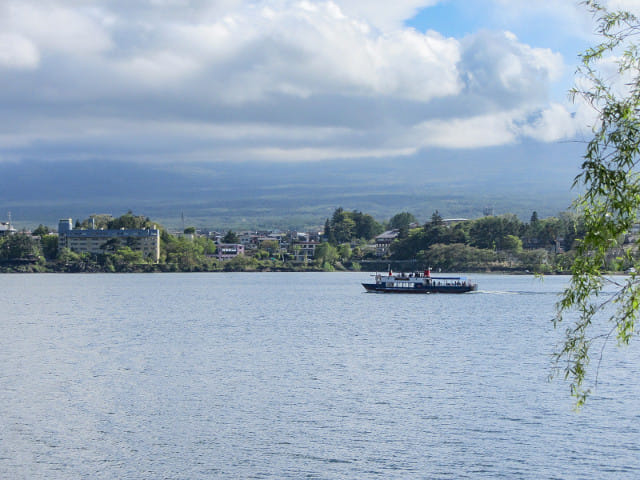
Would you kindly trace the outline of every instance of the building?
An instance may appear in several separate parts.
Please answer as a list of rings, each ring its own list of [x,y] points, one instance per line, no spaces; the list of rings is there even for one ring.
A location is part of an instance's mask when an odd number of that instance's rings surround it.
[[[147,229],[121,229],[117,230],[103,229],[73,229],[71,218],[59,220],[58,235],[59,248],[67,248],[77,253],[103,254],[121,247],[128,247],[132,250],[142,252],[143,256],[158,262],[160,255],[160,232],[157,228]]]
[[[7,236],[16,233],[16,229],[12,226],[10,222],[0,222],[0,236]]]
[[[238,235],[239,242],[244,246],[246,251],[253,250],[257,250],[260,242],[261,235],[258,234],[258,232],[243,232]]]
[[[442,219],[442,223],[446,226],[452,226],[458,223],[466,222],[469,220],[466,218],[444,218],[446,219]]]
[[[218,244],[217,246],[215,255],[218,260],[227,260],[236,257],[240,255],[244,255],[245,251],[245,246],[242,244],[226,244]]]
[[[384,256],[388,251],[391,244],[399,235],[400,232],[399,229],[392,229],[384,232],[376,237],[375,236],[376,255],[380,257]]]
[[[294,261],[305,262],[313,260],[315,255],[315,249],[320,244],[316,241],[298,241],[293,244],[292,251]]]

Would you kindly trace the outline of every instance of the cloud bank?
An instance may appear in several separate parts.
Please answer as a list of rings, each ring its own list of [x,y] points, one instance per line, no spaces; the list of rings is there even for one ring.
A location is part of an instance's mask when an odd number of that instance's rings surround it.
[[[429,147],[464,149],[511,144],[528,139],[550,142],[573,137],[580,125],[569,107],[551,95],[554,84],[566,73],[567,63],[557,51],[523,43],[513,32],[481,30],[463,38],[448,38],[433,30],[420,32],[403,24],[419,10],[436,4],[438,0],[368,0],[288,0],[254,1],[232,0],[147,0],[141,1],[5,0],[0,6],[0,98],[5,114],[0,121],[0,160],[31,158],[64,159],[112,158],[162,162],[267,160],[274,161],[316,161],[324,159],[409,155]]]

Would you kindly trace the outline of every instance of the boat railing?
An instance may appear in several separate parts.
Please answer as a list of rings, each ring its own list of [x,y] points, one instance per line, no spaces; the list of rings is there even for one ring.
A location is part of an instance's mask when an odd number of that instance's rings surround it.
[[[377,283],[381,283],[384,278],[392,278],[393,281],[408,282],[415,281],[415,279],[426,280],[430,284],[436,286],[466,286],[471,287],[475,284],[471,280],[466,277],[435,277],[425,272],[417,272],[407,273],[403,272],[398,274],[395,274],[389,270],[389,273],[382,274],[380,273],[372,274],[375,278]]]

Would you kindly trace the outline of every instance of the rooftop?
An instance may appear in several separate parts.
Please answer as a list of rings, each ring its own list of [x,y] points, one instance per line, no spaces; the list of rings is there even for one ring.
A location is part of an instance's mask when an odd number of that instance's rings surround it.
[[[118,229],[120,230],[112,229],[101,230],[83,229],[74,229],[64,233],[66,236],[73,237],[102,237],[106,238],[121,237],[138,237],[159,236],[159,230],[155,229]]]

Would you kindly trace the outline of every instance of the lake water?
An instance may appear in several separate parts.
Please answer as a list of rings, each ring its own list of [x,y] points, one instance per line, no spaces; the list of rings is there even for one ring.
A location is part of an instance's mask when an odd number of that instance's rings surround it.
[[[562,332],[554,332],[551,321],[557,296],[568,279],[549,276],[543,281],[527,276],[476,275],[480,292],[461,295],[367,295],[359,284],[369,278],[367,273],[0,275],[0,479],[235,479],[246,478],[391,479],[425,478],[596,479],[640,478],[640,348],[637,338],[628,349],[605,348],[597,390],[581,413],[573,413],[568,384],[559,379],[549,383],[550,355]]]

